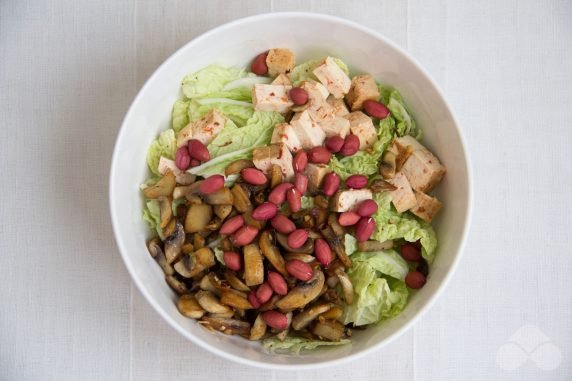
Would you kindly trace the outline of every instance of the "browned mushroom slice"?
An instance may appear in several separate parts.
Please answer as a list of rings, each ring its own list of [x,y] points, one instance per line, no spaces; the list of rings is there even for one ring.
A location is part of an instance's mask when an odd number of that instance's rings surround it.
[[[247,286],[252,286],[257,285],[263,283],[264,279],[264,273],[263,258],[258,245],[254,244],[250,244],[245,246],[243,250],[244,264],[244,276],[245,282]]]
[[[379,172],[383,177],[385,179],[391,179],[395,176],[396,170],[396,154],[388,150],[383,156],[382,162],[379,168]]]
[[[260,247],[263,254],[273,267],[284,276],[289,276],[289,275],[285,267],[285,261],[277,247],[272,243],[272,237],[270,232],[267,230],[261,233],[259,241]]]
[[[329,207],[329,201],[327,197],[323,195],[318,195],[314,197],[314,205],[319,208],[327,210]]]
[[[216,264],[214,253],[209,247],[204,247],[197,250],[193,253],[193,257],[195,261],[197,266],[200,266],[204,269],[208,269]]]
[[[148,249],[152,257],[155,259],[166,275],[174,275],[174,269],[167,261],[164,253],[160,246],[159,242],[160,242],[158,238],[155,238],[148,243]]]
[[[209,291],[202,290],[197,292],[195,296],[197,301],[201,307],[205,310],[210,313],[217,314],[224,314],[232,311],[231,308],[221,303],[215,295]]]
[[[173,215],[172,211],[172,207],[170,198],[166,196],[159,196],[157,199],[159,203],[160,215],[160,226],[163,230],[169,223]]]
[[[276,236],[277,241],[286,251],[294,253],[313,253],[314,247],[314,240],[312,239],[308,239],[305,244],[300,247],[295,249],[289,246],[287,240],[288,239],[287,235],[279,233],[277,233]]]
[[[194,250],[194,245],[191,243],[185,243],[182,247],[182,253],[185,255],[187,255],[191,254]]]
[[[346,233],[343,227],[339,224],[338,219],[338,214],[336,213],[331,213],[328,217],[328,225],[329,225],[336,236],[342,236]]]
[[[214,208],[214,212],[216,216],[217,216],[222,220],[224,220],[232,211],[232,205],[215,205]]]
[[[325,320],[321,321],[317,321],[313,324],[311,328],[311,332],[323,339],[331,341],[340,341],[344,334],[344,326],[340,323],[334,320]]]
[[[182,251],[182,247],[185,242],[185,233],[183,227],[181,223],[177,222],[175,232],[171,235],[166,238],[164,242],[165,254],[168,263],[171,264],[180,257]]]
[[[172,196],[174,189],[176,185],[176,180],[175,176],[172,171],[169,170],[157,183],[144,189],[143,192],[145,197],[151,199],[155,199],[161,196],[169,197]]]
[[[391,147],[394,154],[397,150],[395,162],[395,171],[398,172],[400,171],[402,167],[413,152],[414,148],[410,145],[406,145],[400,144],[396,139]]]
[[[271,178],[270,187],[273,188],[283,182],[284,178],[282,170],[280,166],[276,164],[275,164],[271,166],[270,176]]]
[[[210,205],[202,204],[194,204],[189,207],[185,221],[185,231],[188,233],[193,233],[202,231],[207,226],[210,221],[212,217],[212,208]]]
[[[351,305],[353,302],[353,286],[349,277],[343,270],[341,267],[336,270],[336,274],[338,278],[343,292],[344,300],[347,305]]]
[[[198,194],[199,189],[200,185],[202,182],[202,180],[193,183],[189,185],[179,186],[175,187],[173,191],[173,199],[177,199],[181,198],[186,197],[189,195],[193,195]]]
[[[225,176],[229,176],[230,175],[239,173],[242,169],[246,168],[250,168],[254,167],[254,163],[250,160],[246,159],[241,159],[233,162],[228,165],[225,169]]]
[[[173,290],[179,294],[186,294],[190,292],[190,291],[185,283],[184,283],[178,279],[173,275],[167,275],[166,274],[165,279],[167,283]]]
[[[315,220],[316,226],[320,226],[327,222],[328,216],[328,210],[324,208],[318,207],[313,207],[311,213]]]
[[[172,218],[169,222],[165,228],[163,228],[163,234],[166,238],[167,237],[175,233],[176,229],[177,222],[178,222],[176,218]]]
[[[197,233],[195,233],[192,238],[193,242],[193,247],[194,245],[195,250],[205,247],[205,237]]]
[[[357,243],[358,251],[363,252],[370,252],[386,250],[393,248],[393,242],[392,240],[388,240],[383,242],[381,242],[374,240],[367,240],[369,241],[359,242]]]
[[[370,183],[369,188],[373,193],[378,193],[386,191],[393,191],[397,189],[394,185],[386,181],[382,178],[373,178]]]
[[[315,261],[316,261],[316,259],[313,255],[302,253],[287,253],[283,256],[286,261],[295,260],[299,260],[306,263],[311,263]]]
[[[200,269],[195,265],[194,267],[193,264],[192,255],[184,255],[179,261],[174,264],[174,268],[178,274],[179,274],[183,277],[187,278],[191,278],[204,269]],[[193,266],[195,271],[193,273]]]
[[[185,316],[190,318],[197,319],[201,318],[205,314],[205,310],[199,305],[194,295],[190,294],[187,294],[180,296],[177,302],[177,307],[180,313]]]
[[[316,270],[312,278],[307,282],[295,287],[284,297],[276,303],[276,307],[288,311],[304,307],[318,297],[325,283],[325,277],[322,271]]]
[[[249,302],[244,294],[240,292],[233,290],[227,290],[222,292],[220,299],[220,303],[239,309],[252,309],[253,307]]]
[[[176,176],[177,183],[181,184],[182,185],[189,185],[195,182],[197,176],[186,172],[182,172]]]
[[[332,306],[328,303],[324,304],[319,304],[305,309],[294,317],[292,321],[292,328],[295,330],[300,330],[306,327],[315,319],[320,315],[328,311]]]
[[[222,224],[222,220],[220,218],[216,217],[215,217],[205,226],[205,230],[208,231],[218,231],[220,228]]]
[[[230,189],[224,187],[219,190],[213,193],[207,195],[203,195],[205,202],[211,205],[229,205],[233,203],[233,194]]]
[[[272,310],[276,308],[276,303],[280,300],[280,296],[278,294],[274,294],[271,298],[270,300],[260,306],[258,310],[261,312]]]
[[[250,194],[242,184],[235,184],[232,189],[233,199],[233,205],[239,213],[244,213],[251,209],[252,209],[252,204],[250,200]]]
[[[339,236],[335,234],[331,227],[326,225],[322,227],[321,232],[322,234],[344,266],[350,268],[352,265],[351,259],[348,256],[345,251],[345,244],[343,236]]]
[[[267,325],[262,317],[262,314],[258,314],[258,315],[254,322],[250,332],[250,336],[249,339],[252,340],[259,340],[265,336],[267,329]]]
[[[232,288],[233,288],[239,291],[245,292],[249,292],[251,290],[250,289],[240,278],[230,271],[227,270],[225,273],[225,278]]]
[[[215,316],[205,316],[201,319],[202,325],[207,325],[213,329],[224,333],[229,335],[233,335],[237,334],[248,338],[250,336],[250,332],[251,328],[249,323],[241,320],[226,318]]]
[[[199,287],[203,290],[209,291],[218,296],[220,296],[222,292],[229,290],[230,288],[226,283],[220,280],[214,272],[210,272],[200,279]]]
[[[332,308],[325,312],[321,314],[320,313],[320,318],[334,320],[336,320],[342,317],[343,313],[343,309],[341,307],[337,306],[333,306]]]

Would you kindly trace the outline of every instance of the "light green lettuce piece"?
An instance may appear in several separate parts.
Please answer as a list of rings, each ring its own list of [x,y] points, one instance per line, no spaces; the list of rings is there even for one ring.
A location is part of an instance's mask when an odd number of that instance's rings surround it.
[[[145,207],[143,213],[143,218],[147,223],[149,227],[152,231],[156,231],[159,236],[163,239],[163,234],[162,230],[160,226],[160,209],[159,202],[154,199],[146,202]]]
[[[374,199],[378,205],[378,211],[372,216],[376,224],[376,230],[373,235],[374,239],[383,242],[387,240],[403,239],[409,242],[414,242],[420,239],[422,246],[422,255],[428,263],[432,263],[434,259],[437,246],[437,236],[434,230],[430,224],[417,218],[409,213],[398,213],[391,203],[391,196],[389,192],[374,193]]]
[[[188,111],[187,113],[189,107],[190,101],[187,101],[180,99],[174,103],[172,111],[172,127],[175,132],[177,132],[184,128],[189,122]]]
[[[241,127],[245,125],[248,120],[252,117],[254,111],[252,103],[241,101],[237,101],[224,98],[208,98],[209,102],[205,102],[205,99],[195,100],[188,101],[188,120],[192,122],[197,120],[204,116],[212,109],[216,109],[225,114],[225,116],[232,120],[236,125]],[[210,102],[214,100],[218,100],[218,102]]]
[[[377,323],[383,319],[395,316],[403,310],[407,302],[408,291],[403,281],[392,278],[382,271],[396,273],[396,262],[394,256],[398,256],[396,252],[391,253],[378,252],[374,253],[357,253],[352,256],[352,267],[347,271],[354,287],[354,303],[344,308],[344,324],[352,323],[357,326]],[[407,263],[404,268],[407,269]]]
[[[380,84],[378,82],[377,86],[380,93],[380,96],[379,101],[385,105],[389,104],[390,97],[391,91],[392,93],[392,88],[386,85]]]
[[[312,208],[314,205],[314,201],[313,197],[307,196],[302,196],[301,201],[301,208],[305,209],[308,208]]]
[[[311,80],[318,81],[317,77],[312,73],[318,66],[322,64],[325,58],[321,59],[311,60],[298,65],[292,69],[289,76],[295,87],[304,81]],[[332,57],[335,63],[349,76],[349,71],[348,67],[340,58]]]
[[[297,355],[301,353],[315,349],[319,347],[330,346],[335,346],[351,344],[350,339],[343,339],[337,342],[316,340],[311,340],[299,337],[291,337],[287,336],[283,341],[273,337],[262,340],[262,345],[265,350],[270,353],[277,353]]]
[[[224,67],[216,65],[210,65],[194,73],[188,75],[183,78],[181,88],[184,95],[189,99],[207,97],[221,97],[242,100],[250,100],[250,89],[238,88],[224,91],[224,86],[229,83],[240,78],[247,76],[246,72],[240,69],[233,67]]]
[[[379,166],[379,162],[383,153],[394,137],[395,129],[395,122],[390,116],[380,121],[378,131],[377,139],[370,149],[359,151],[352,156],[340,158],[333,156],[328,165],[331,170],[335,172],[344,180],[354,174],[363,174],[369,176],[378,172]]]
[[[249,119],[244,127],[238,128],[235,126],[227,124],[225,127],[207,147],[211,156],[210,160],[199,166],[193,168],[188,172],[205,177],[215,174],[224,174],[224,170],[227,165],[233,161],[240,159],[247,159],[252,158],[252,152],[254,148],[269,145],[274,127],[276,124],[284,121],[283,116],[275,112],[254,112],[253,116]]]
[[[396,121],[396,131],[398,136],[410,135],[420,140],[422,136],[422,131],[417,126],[415,121],[407,109],[401,95],[397,90],[393,90],[390,94],[387,106],[390,111],[392,116]]]
[[[366,262],[375,270],[399,280],[404,281],[409,269],[406,261],[394,250],[385,250],[387,251],[367,252],[357,252],[352,257],[352,261]]]
[[[152,142],[148,150],[147,157],[147,163],[152,173],[159,176],[158,167],[159,161],[161,156],[163,156],[170,159],[174,159],[176,151],[176,141],[175,132],[172,128],[164,131],[159,135],[157,139]]]
[[[349,234],[345,234],[344,239],[344,243],[346,254],[349,256],[356,252],[357,252],[357,240],[353,235]]]

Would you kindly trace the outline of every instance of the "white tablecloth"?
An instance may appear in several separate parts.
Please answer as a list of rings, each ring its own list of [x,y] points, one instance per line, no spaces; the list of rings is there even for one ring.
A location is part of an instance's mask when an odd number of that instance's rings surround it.
[[[156,380],[160,379],[235,380],[572,380],[572,228],[572,172],[570,144],[572,140],[572,1],[505,0],[501,1],[394,0],[324,1],[317,0],[231,1],[218,0],[148,1],[124,0],[8,1],[0,1],[0,163],[2,183],[0,194],[0,380]],[[383,33],[416,56],[441,85],[457,113],[469,143],[475,175],[475,201],[472,228],[464,258],[449,288],[421,322],[391,345],[350,365],[310,372],[291,373],[256,370],[222,360],[183,339],[161,320],[131,283],[113,240],[107,205],[107,177],[114,140],[127,107],[146,78],[171,53],[193,37],[229,20],[257,13],[285,10],[303,10],[329,13],[352,19]]]

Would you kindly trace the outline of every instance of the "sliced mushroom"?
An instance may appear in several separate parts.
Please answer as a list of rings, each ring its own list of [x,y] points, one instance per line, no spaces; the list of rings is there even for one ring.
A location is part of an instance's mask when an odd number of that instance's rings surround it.
[[[188,255],[192,253],[194,251],[194,247],[192,243],[185,243],[182,247],[182,252],[184,255]]]
[[[220,245],[223,251],[231,251],[233,247],[232,243],[229,238],[230,237],[226,237],[221,241]]]
[[[174,233],[175,233],[177,225],[178,220],[176,218],[172,218],[168,223],[166,227],[164,228],[163,229],[163,234],[166,238]]]
[[[316,270],[313,276],[309,281],[294,288],[284,297],[276,303],[276,306],[281,309],[290,311],[298,308],[302,308],[318,297],[325,283],[325,277],[322,271]]]
[[[202,183],[202,180],[193,183],[189,185],[179,186],[175,187],[173,191],[173,199],[177,199],[181,198],[186,197],[189,195],[197,194],[201,183]]]
[[[292,321],[292,328],[295,330],[300,330],[306,327],[315,319],[320,315],[328,311],[333,306],[327,302],[323,304],[319,304],[305,309],[294,317]]]
[[[339,282],[339,280],[337,276],[335,275],[331,276],[328,276],[326,280],[326,285],[331,288],[335,288]]]
[[[328,217],[328,210],[325,208],[318,207],[314,207],[311,212],[316,224],[316,226],[322,226],[327,221]]]
[[[382,162],[379,168],[379,172],[383,177],[385,179],[391,179],[395,176],[396,170],[396,154],[388,150],[383,156]]]
[[[244,213],[251,209],[252,209],[252,204],[250,200],[250,194],[242,184],[235,184],[232,189],[233,199],[233,205],[239,213]]]
[[[353,286],[351,281],[349,277],[342,269],[343,268],[339,268],[336,270],[336,274],[338,278],[343,292],[344,298],[344,300],[347,305],[351,305],[353,302]]]
[[[327,197],[323,195],[318,195],[314,197],[314,205],[319,208],[326,210],[329,208],[329,201]]]
[[[177,302],[177,307],[180,313],[185,316],[190,318],[197,319],[201,318],[205,314],[205,310],[200,306],[196,299],[194,295],[190,294],[186,294],[181,296],[180,296]]]
[[[165,196],[159,196],[157,199],[159,203],[160,215],[160,226],[163,230],[169,223],[173,215],[171,201],[169,197]]]
[[[216,216],[217,216],[222,220],[224,220],[232,211],[232,205],[215,205],[214,208],[214,212]]]
[[[176,180],[178,184],[185,185],[189,185],[193,183],[196,179],[196,175],[191,174],[187,172],[183,172],[176,175]]]
[[[215,217],[205,226],[205,230],[208,231],[218,231],[220,228],[222,224],[222,220],[220,218],[216,217]]]
[[[370,182],[369,189],[374,193],[378,193],[386,191],[393,191],[397,189],[394,185],[384,180],[383,177],[374,177]]]
[[[267,329],[267,325],[262,317],[262,314],[258,314],[258,315],[255,320],[250,332],[250,340],[260,340],[266,333]]]
[[[209,314],[210,317],[226,319],[232,318],[235,314],[234,310],[231,309],[230,311],[222,313],[215,314],[213,313]]]
[[[250,168],[254,167],[254,163],[250,160],[246,159],[241,159],[233,162],[228,165],[225,169],[225,176],[229,176],[230,175],[239,173],[242,169],[246,168]]]
[[[338,219],[338,215],[335,213],[331,213],[328,217],[328,225],[329,225],[336,236],[342,236],[346,233],[343,227],[339,224]]]
[[[400,171],[402,167],[413,152],[413,146],[409,145],[403,145],[401,144],[396,140],[393,145],[397,151],[395,163],[395,171],[398,172]]]
[[[288,335],[292,321],[293,313],[291,312],[289,312],[285,314],[287,319],[287,328],[283,330],[276,335],[276,338],[281,341],[284,341],[285,339]]]
[[[148,249],[152,257],[155,259],[166,275],[174,275],[174,269],[167,261],[164,253],[160,246],[159,242],[160,242],[158,238],[155,238],[148,243]]]
[[[270,187],[273,188],[283,182],[284,178],[282,170],[280,166],[276,164],[275,164],[271,166],[270,176],[271,178]]]
[[[252,309],[253,307],[247,299],[245,295],[239,291],[231,290],[227,290],[222,293],[220,299],[220,303],[239,309]]]
[[[341,307],[337,306],[333,306],[332,308],[325,312],[320,315],[320,318],[333,320],[337,320],[342,317],[343,313],[343,309]]]
[[[225,318],[214,316],[204,316],[201,320],[202,325],[205,325],[215,330],[222,332],[226,334],[231,335],[237,334],[248,338],[250,335],[251,328],[249,323],[247,322],[235,319]]]
[[[311,328],[311,332],[323,339],[331,341],[340,341],[344,334],[344,326],[340,323],[334,320],[325,320],[321,321],[317,321],[313,324]]]
[[[184,255],[179,261],[174,264],[174,268],[179,275],[186,278],[191,278],[199,272],[204,269],[198,269],[195,265],[195,272],[193,272],[193,261],[191,255]]]
[[[251,290],[250,289],[240,278],[230,271],[227,270],[225,273],[225,278],[232,288],[233,288],[239,291],[245,292],[249,292]]]
[[[266,221],[252,219],[252,210],[249,210],[242,214],[245,224],[253,227],[259,230],[263,229],[266,225]]]
[[[183,245],[185,241],[185,233],[183,227],[181,223],[177,222],[175,232],[171,235],[166,238],[164,242],[165,254],[168,263],[171,264],[180,257]]]
[[[192,238],[193,240],[193,245],[196,251],[197,250],[204,247],[205,247],[205,237],[197,233],[195,233]]]
[[[274,294],[269,301],[268,301],[260,306],[258,310],[262,312],[272,310],[276,308],[276,303],[280,300],[280,296],[278,294]]]
[[[277,233],[276,236],[277,241],[286,251],[294,253],[309,253],[307,254],[313,253],[314,247],[314,240],[312,239],[308,239],[304,245],[303,245],[299,248],[295,249],[289,246],[287,240],[288,239],[287,235],[281,233]]]
[[[188,202],[189,205],[199,204],[203,204],[203,200],[198,193],[196,194],[192,193],[194,194],[187,194],[186,198]]]
[[[188,233],[193,233],[202,231],[207,226],[210,221],[212,217],[212,206],[204,204],[192,204],[189,208],[185,221],[185,231]]]
[[[199,286],[202,290],[209,291],[218,296],[220,296],[223,291],[229,290],[228,286],[225,287],[220,279],[219,279],[214,272],[210,272],[203,277],[202,277],[200,281]]]
[[[195,278],[199,275],[204,271],[215,265],[215,261],[214,254],[210,248],[205,247],[197,250],[189,255],[184,256],[176,263],[174,267],[177,272],[182,276],[186,278]]]
[[[219,190],[213,193],[207,195],[203,195],[204,199],[207,204],[214,205],[228,205],[233,203],[233,194],[230,189],[224,187]]]
[[[322,234],[344,266],[348,268],[352,266],[351,260],[345,251],[345,244],[343,236],[336,235],[330,226],[326,225],[322,227],[321,232]]]
[[[243,250],[244,264],[244,276],[245,282],[247,286],[252,286],[261,284],[264,280],[264,273],[263,258],[259,248],[257,244],[250,244],[245,246]]]
[[[176,180],[175,176],[172,171],[169,170],[157,183],[144,189],[143,192],[145,197],[151,199],[155,199],[161,196],[167,197],[172,196],[174,189],[176,185]]]
[[[283,256],[286,261],[295,260],[299,260],[306,263],[311,263],[315,261],[316,261],[316,259],[313,255],[302,253],[287,253]]]
[[[200,306],[205,310],[210,313],[217,314],[223,314],[233,310],[227,306],[222,304],[214,294],[209,291],[200,290],[196,294],[196,299]]]
[[[193,254],[194,259],[197,265],[202,267],[204,269],[208,269],[216,264],[214,253],[211,249],[207,247],[203,247],[195,251]]]
[[[179,294],[186,294],[190,292],[190,291],[185,283],[184,283],[178,279],[173,275],[166,275],[165,279],[167,283],[173,290]]]
[[[277,247],[272,243],[272,236],[269,230],[265,230],[260,236],[259,243],[261,251],[264,256],[270,263],[274,268],[284,276],[289,276],[289,275],[285,267],[285,261]]]
[[[374,240],[367,240],[369,241],[359,242],[357,243],[358,251],[363,252],[370,252],[386,250],[393,248],[393,242],[392,240],[388,240],[383,242],[381,242]]]

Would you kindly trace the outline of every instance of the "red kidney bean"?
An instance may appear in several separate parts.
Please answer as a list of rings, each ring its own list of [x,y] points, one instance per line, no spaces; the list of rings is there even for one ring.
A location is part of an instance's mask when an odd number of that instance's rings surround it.
[[[368,182],[368,178],[366,176],[362,175],[352,175],[347,178],[345,183],[348,188],[357,189],[362,189],[366,187]]]
[[[337,153],[340,151],[344,144],[344,139],[338,135],[327,138],[325,142],[325,146],[329,151],[333,153]]]
[[[374,200],[369,199],[361,202],[358,207],[357,212],[360,216],[365,217],[369,217],[376,213],[378,209],[378,205],[377,204]]]
[[[299,150],[295,155],[293,159],[293,167],[296,172],[303,172],[306,167],[308,163],[308,156],[306,152],[307,151]]]
[[[346,156],[351,156],[358,152],[360,146],[360,142],[358,137],[355,135],[351,134],[347,136],[346,137],[344,143],[344,144],[339,152],[341,155]]]
[[[414,244],[410,243],[406,243],[401,246],[400,251],[401,256],[407,261],[414,262],[418,262],[421,258],[421,250],[417,248]]]
[[[268,67],[266,63],[266,60],[268,53],[266,52],[260,54],[255,57],[251,64],[251,71],[257,75],[262,76],[266,75],[268,72]]]
[[[405,279],[405,282],[407,286],[413,289],[418,289],[422,288],[425,284],[426,282],[426,278],[421,272],[417,271],[410,271],[407,275]]]
[[[366,100],[363,104],[364,111],[371,117],[379,119],[383,119],[387,117],[390,113],[387,107],[381,103],[374,100]]]
[[[300,87],[294,87],[290,90],[289,94],[290,98],[294,104],[294,105],[299,106],[306,104],[308,100],[308,95],[307,91]]]
[[[187,146],[183,146],[178,149],[175,156],[175,163],[177,168],[183,171],[187,170],[190,167],[191,163],[191,157],[189,153],[188,148]]]

